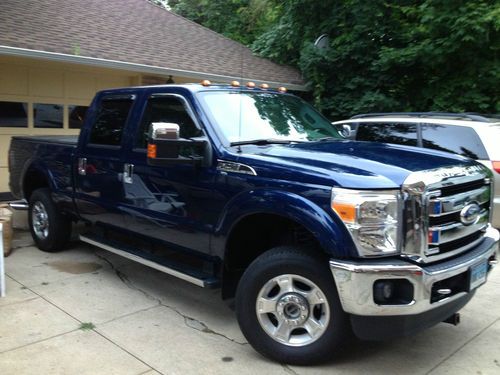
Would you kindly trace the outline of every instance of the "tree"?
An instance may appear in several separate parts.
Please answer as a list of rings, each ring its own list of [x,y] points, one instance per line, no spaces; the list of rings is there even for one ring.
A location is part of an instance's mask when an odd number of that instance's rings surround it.
[[[277,23],[257,39],[253,46],[258,53],[282,63],[290,63],[299,67],[311,86],[317,105],[331,117],[343,117],[362,112],[409,111],[457,111],[500,112],[498,89],[500,85],[500,67],[498,63],[500,19],[500,2],[484,0],[436,0],[416,1],[412,0],[392,1],[373,0],[369,2],[362,0],[324,1],[320,2],[291,0],[284,5],[283,15]],[[326,50],[319,50],[313,46],[314,38],[325,32],[330,36],[330,47]]]
[[[500,2],[493,0],[370,0],[289,0],[285,2],[274,0],[169,0],[172,10],[230,38],[251,46],[256,53],[280,63],[296,66],[308,81],[316,104],[325,114],[333,119],[364,112],[409,111],[443,111],[500,112],[498,89],[500,85],[500,65],[498,59],[500,47]],[[313,46],[316,37],[327,32],[330,41],[328,49],[320,49]]]
[[[269,0],[169,0],[169,4],[174,12],[193,21],[198,23],[226,36],[227,37],[247,45],[251,44],[266,28],[274,23],[281,7],[273,1]]]
[[[170,9],[169,2],[168,0],[147,0],[150,2],[156,5],[166,9],[168,10]]]

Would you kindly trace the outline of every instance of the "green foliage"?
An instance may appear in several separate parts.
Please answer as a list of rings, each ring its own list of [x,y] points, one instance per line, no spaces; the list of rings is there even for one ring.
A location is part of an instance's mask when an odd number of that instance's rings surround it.
[[[270,25],[274,24],[279,14],[281,6],[269,0],[170,0],[169,4],[174,12],[193,21],[205,26],[232,39],[248,45]]]
[[[147,0],[154,4],[163,8],[168,9],[169,9],[168,0]]]
[[[500,112],[499,90],[500,84],[500,65],[498,60],[500,47],[500,2],[492,0],[321,0],[289,0],[285,2],[274,0],[169,0],[173,10],[220,33],[251,46],[259,54],[278,62],[298,67],[310,85],[316,105],[329,117],[338,118],[364,112],[401,111],[443,111]],[[321,50],[314,46],[315,39],[324,32],[329,35],[329,47]]]
[[[94,324],[91,322],[84,322],[80,324],[79,329],[85,331],[92,330],[96,328]]]
[[[498,62],[500,19],[500,2],[484,0],[468,0],[384,1],[380,0],[306,1],[293,0],[286,3],[281,20],[254,42],[254,49],[261,54],[282,63],[292,63],[299,67],[311,86],[316,103],[329,117],[344,117],[364,112],[407,111],[460,111],[499,112],[500,66]],[[321,51],[313,46],[314,38],[326,32],[330,38],[329,48]]]

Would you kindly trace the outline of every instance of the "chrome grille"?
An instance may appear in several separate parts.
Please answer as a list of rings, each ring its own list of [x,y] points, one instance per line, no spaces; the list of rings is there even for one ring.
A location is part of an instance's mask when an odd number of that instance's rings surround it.
[[[404,234],[402,241],[403,255],[416,261],[425,263],[436,261],[454,256],[470,249],[481,242],[490,218],[491,198],[492,189],[490,172],[485,168],[479,165],[469,165],[471,166],[440,169],[417,173],[409,176],[403,187],[405,215]]]
[[[434,256],[445,254],[449,256],[462,252],[478,243],[482,236],[480,235],[487,227],[489,219],[490,197],[491,191],[489,182],[483,178],[481,178],[471,183],[455,185],[453,189],[444,189],[431,191],[430,195],[434,197],[429,200],[428,207],[429,218],[428,237],[428,245],[424,255],[430,258]],[[478,216],[474,222],[468,225],[464,224],[461,219],[461,212],[470,205],[476,203],[480,210]],[[467,190],[473,186],[478,187],[472,190]],[[463,240],[468,238],[468,242]]]

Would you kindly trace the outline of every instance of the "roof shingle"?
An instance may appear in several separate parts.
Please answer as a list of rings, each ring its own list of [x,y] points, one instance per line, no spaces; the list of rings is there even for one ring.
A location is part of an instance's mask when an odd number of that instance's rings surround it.
[[[193,22],[143,0],[1,0],[0,5],[0,45],[28,49],[120,61],[139,64],[228,76],[246,77],[257,80],[289,83],[303,86],[304,82],[299,72],[294,68],[274,63],[266,59],[255,56],[250,49],[238,43]]]

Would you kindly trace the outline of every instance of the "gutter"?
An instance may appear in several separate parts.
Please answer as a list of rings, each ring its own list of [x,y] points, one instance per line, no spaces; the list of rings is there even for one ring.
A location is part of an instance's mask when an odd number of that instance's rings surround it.
[[[266,83],[273,87],[285,86],[288,90],[303,91],[308,91],[305,85],[291,84],[292,83],[257,80],[250,78],[246,78],[193,71],[141,64],[98,58],[35,50],[0,45],[0,55],[24,57],[76,64],[88,66],[99,67],[129,71],[141,73],[161,75],[166,78],[170,75],[191,78],[200,81],[204,79],[208,79],[218,83],[230,83],[234,80],[240,80],[245,82],[252,81],[258,84]]]

